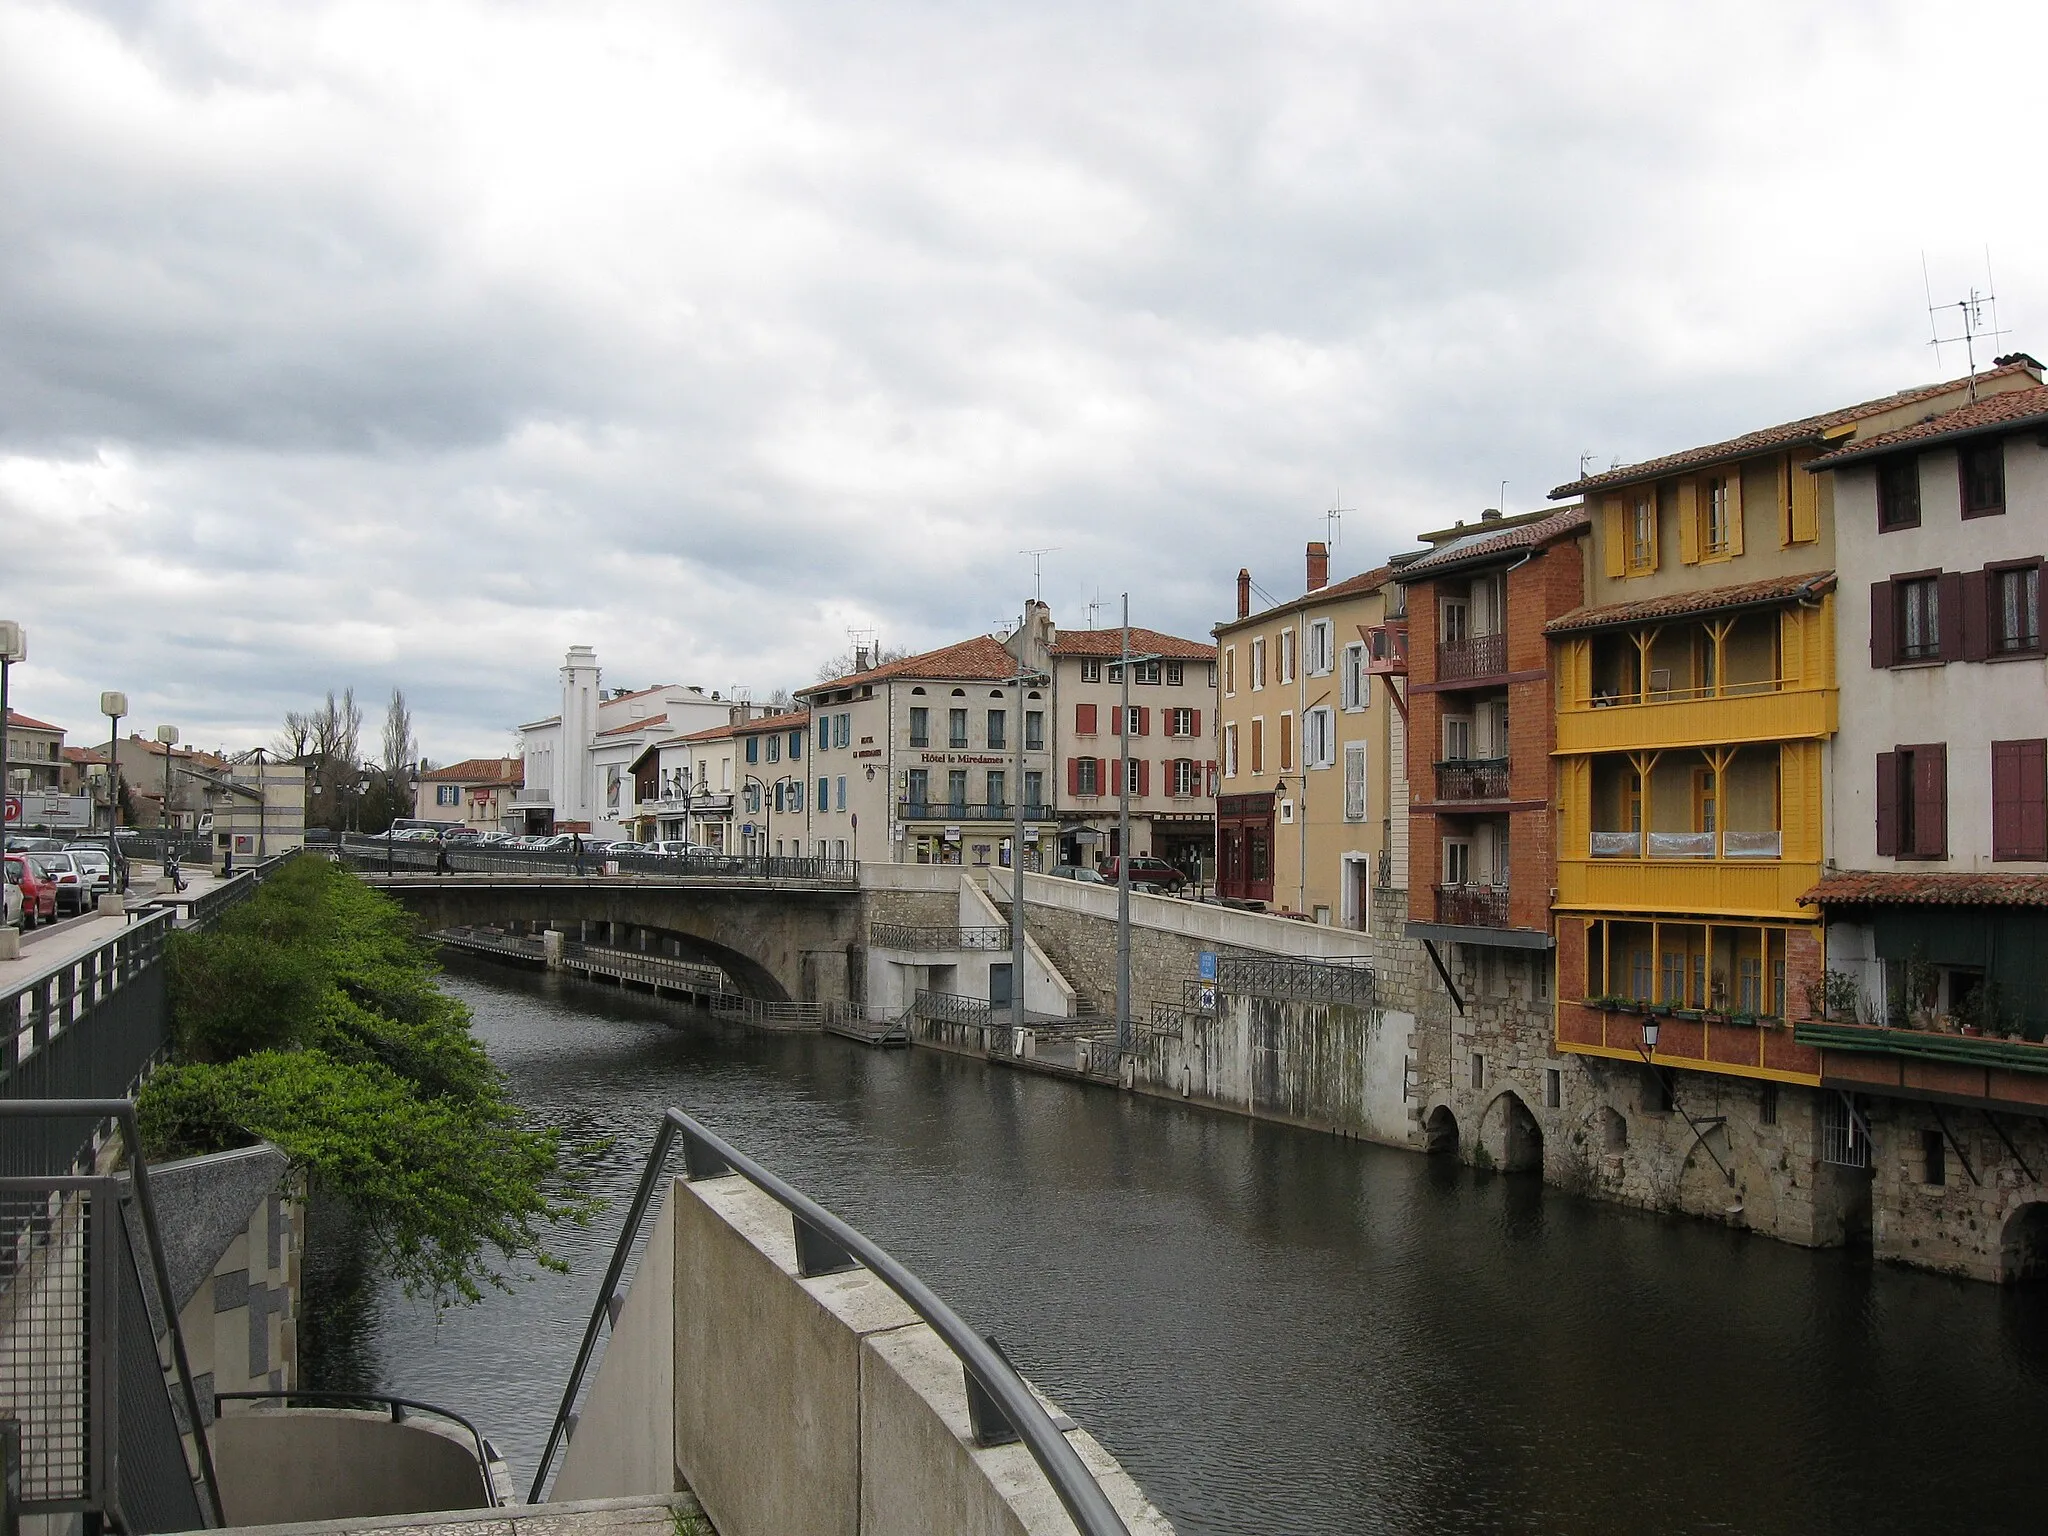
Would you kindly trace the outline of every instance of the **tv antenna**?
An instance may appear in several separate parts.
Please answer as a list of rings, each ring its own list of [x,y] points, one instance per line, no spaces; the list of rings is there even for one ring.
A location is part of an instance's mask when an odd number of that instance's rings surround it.
[[[1341,489],[1335,499],[1335,504],[1324,512],[1326,524],[1326,552],[1334,552],[1341,544],[1341,526],[1344,515],[1357,509],[1342,506]]]
[[[1088,629],[1092,631],[1098,627],[1098,618],[1101,610],[1108,606],[1102,596],[1098,585],[1095,597],[1087,604],[1088,618]]]
[[[1933,299],[1924,250],[1922,254],[1923,281],[1930,321],[1931,341],[1939,363],[1941,347],[1960,343],[1965,346],[1971,400],[1976,400],[1976,380],[1975,343],[1980,338],[1994,343],[2012,333],[1999,325],[1988,245],[1985,250],[1986,282],[1983,290],[1972,287],[1965,299],[1937,305]],[[1942,336],[1941,315],[1948,310],[1958,311],[1954,324],[1957,334]],[[1989,325],[1985,319],[1986,305],[1990,312]]]
[[[1044,555],[1058,551],[1058,546],[1021,551],[1018,553],[1032,558],[1034,563],[1034,594],[1035,600],[1042,602],[1042,564]]]

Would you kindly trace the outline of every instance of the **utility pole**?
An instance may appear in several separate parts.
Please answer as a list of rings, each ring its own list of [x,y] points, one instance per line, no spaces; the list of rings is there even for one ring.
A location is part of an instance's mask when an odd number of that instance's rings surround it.
[[[1120,1054],[1132,1050],[1134,1043],[1131,1010],[1130,872],[1131,860],[1129,802],[1132,761],[1129,750],[1131,658],[1128,592],[1122,595],[1120,698],[1117,739],[1119,748],[1119,833],[1117,954],[1117,1041]]]

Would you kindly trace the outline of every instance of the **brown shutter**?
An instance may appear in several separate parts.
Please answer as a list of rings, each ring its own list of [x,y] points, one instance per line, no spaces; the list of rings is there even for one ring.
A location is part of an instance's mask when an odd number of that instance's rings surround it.
[[[1898,769],[1897,754],[1888,752],[1876,755],[1876,830],[1878,855],[1896,857],[1900,851],[1897,846],[1898,809],[1897,805],[1898,783]]]
[[[1078,734],[1094,734],[1097,729],[1097,705],[1090,703],[1081,703],[1076,706],[1076,730]]]
[[[2021,742],[2019,795],[2020,809],[2019,844],[2022,857],[2033,860],[2048,860],[2048,739],[2036,739]]]
[[[1947,853],[1946,824],[1946,744],[1915,746],[1912,752],[1913,769],[1914,853],[1922,857],[1945,858]]]
[[[1963,660],[1963,608],[1962,577],[1960,573],[1944,572],[1937,579],[1938,596],[1939,654],[1943,663]]]
[[[1077,796],[1080,792],[1080,758],[1070,758],[1068,765],[1068,794]]]
[[[1142,706],[1138,708],[1138,720],[1137,735],[1146,736],[1150,734],[1150,708]]]
[[[1199,737],[1201,733],[1201,710],[1191,710],[1191,722],[1189,732],[1190,737]]]
[[[1137,765],[1137,794],[1142,797],[1150,795],[1149,770],[1149,761],[1140,761]]]
[[[1993,859],[1998,860],[2048,860],[2048,739],[1993,741],[1992,746],[1992,821]]]
[[[1962,610],[1961,655],[1964,660],[1980,661],[1987,658],[1989,651],[1988,624],[1988,595],[1991,576],[1988,571],[1980,570],[1961,574],[1961,604]]]
[[[1896,655],[1894,632],[1895,607],[1893,583],[1889,580],[1873,583],[1871,589],[1871,665],[1875,668],[1888,668],[1893,665]]]

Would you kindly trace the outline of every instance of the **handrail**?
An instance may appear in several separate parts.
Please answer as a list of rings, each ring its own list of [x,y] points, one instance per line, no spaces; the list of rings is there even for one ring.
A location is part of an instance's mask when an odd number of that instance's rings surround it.
[[[460,1414],[433,1404],[384,1393],[316,1390],[252,1390],[214,1393],[217,1416],[219,1402],[234,1400],[286,1400],[287,1409],[292,1399],[321,1404],[334,1404],[370,1402],[384,1405],[389,1409],[393,1423],[403,1423],[402,1410],[425,1412],[453,1421],[467,1431],[471,1437],[493,1502],[491,1507],[498,1507],[496,1490],[490,1479],[491,1447],[472,1421]]]
[[[529,1495],[529,1503],[539,1503],[601,1331],[623,1299],[616,1294],[658,1180],[678,1135],[684,1139],[687,1178],[693,1162],[700,1165],[699,1178],[733,1171],[790,1211],[798,1224],[800,1247],[806,1226],[864,1266],[904,1301],[948,1346],[966,1369],[970,1387],[986,1392],[1023,1441],[1083,1536],[1130,1536],[1097,1480],[1028,1386],[997,1348],[975,1331],[918,1278],[869,1239],[767,1169],[749,1159],[688,1114],[671,1106],[662,1118],[544,1448]]]
[[[169,1276],[133,1099],[39,1099],[35,1100],[0,1100],[0,1118],[37,1116],[117,1121],[126,1147],[136,1201],[147,1236],[153,1274],[173,1348],[174,1363],[200,1465],[200,1479],[204,1492],[201,1513],[215,1527],[225,1526],[211,1450],[184,1341],[179,1310]]]

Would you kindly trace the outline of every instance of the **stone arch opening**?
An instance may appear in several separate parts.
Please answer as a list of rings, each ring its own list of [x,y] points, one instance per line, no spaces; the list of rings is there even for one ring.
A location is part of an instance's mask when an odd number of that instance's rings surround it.
[[[2033,1202],[2021,1206],[2009,1217],[2003,1229],[2000,1280],[2006,1284],[2037,1284],[2048,1280],[2048,1202]]]
[[[1611,1154],[1617,1154],[1625,1150],[1628,1142],[1628,1128],[1626,1120],[1619,1112],[1610,1106],[1603,1106],[1594,1117],[1596,1135],[1602,1151]]]
[[[1429,1115],[1424,1124],[1425,1139],[1424,1150],[1428,1155],[1455,1154],[1459,1149],[1460,1131],[1456,1118],[1448,1105],[1439,1105]]]
[[[1482,1121],[1482,1141],[1497,1168],[1504,1172],[1541,1171],[1543,1166],[1543,1132],[1533,1113],[1519,1095],[1510,1090],[1501,1093],[1488,1107]]]

